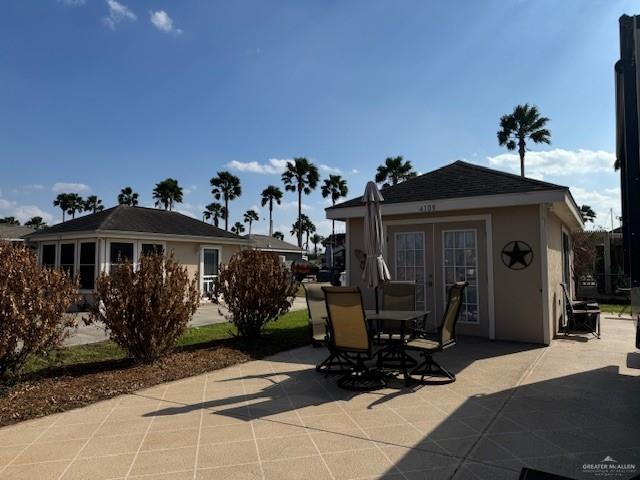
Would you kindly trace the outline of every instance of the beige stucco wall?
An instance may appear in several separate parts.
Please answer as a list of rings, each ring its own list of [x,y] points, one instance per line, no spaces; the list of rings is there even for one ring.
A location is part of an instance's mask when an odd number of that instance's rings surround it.
[[[480,325],[459,324],[459,333],[489,337],[490,298],[489,285],[489,270],[486,249],[488,234],[492,241],[495,339],[544,343],[541,255],[546,255],[546,247],[542,249],[540,238],[540,207],[536,205],[523,206],[448,212],[433,214],[422,213],[388,216],[383,217],[383,223],[400,220],[425,220],[420,225],[400,226],[389,226],[387,231],[394,232],[399,230],[412,231],[420,230],[425,232],[426,249],[431,251],[426,258],[432,263],[425,268],[433,272],[433,290],[426,295],[432,299],[427,306],[436,321],[440,319],[444,308],[442,250],[442,231],[449,229],[477,229],[478,268],[479,272]],[[356,248],[364,251],[363,230],[363,218],[348,219],[349,276],[350,284],[362,286],[368,308],[373,306],[372,295],[364,286],[361,280],[361,268],[354,254]],[[501,253],[504,246],[514,240],[523,241],[530,245],[534,253],[531,265],[524,270],[511,270],[502,262]],[[485,232],[485,222],[476,220],[461,221],[459,217],[489,215],[491,219],[492,232]],[[394,247],[392,238],[388,238],[386,255],[393,278],[394,272]],[[441,217],[453,217],[449,221]],[[438,223],[432,223],[432,219],[438,219]]]
[[[549,309],[550,329],[552,338],[557,331],[563,316],[563,295],[562,288],[560,284],[563,280],[562,255],[562,222],[557,216],[549,212],[547,218],[547,244],[548,266]]]

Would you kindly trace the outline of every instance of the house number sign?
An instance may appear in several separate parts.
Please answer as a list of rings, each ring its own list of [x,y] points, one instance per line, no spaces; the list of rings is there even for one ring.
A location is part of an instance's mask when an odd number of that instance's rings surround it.
[[[430,213],[435,211],[436,209],[436,205],[434,204],[424,204],[419,207],[419,212],[424,213]]]

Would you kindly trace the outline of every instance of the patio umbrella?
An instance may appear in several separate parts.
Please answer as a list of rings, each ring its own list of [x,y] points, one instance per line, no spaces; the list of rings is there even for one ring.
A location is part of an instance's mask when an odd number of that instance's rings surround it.
[[[378,287],[391,279],[390,273],[383,256],[384,244],[384,236],[381,213],[381,202],[385,200],[374,182],[369,181],[366,186],[363,198],[366,208],[364,223],[364,237],[366,253],[365,263],[362,277],[369,288],[374,288],[375,293],[376,313],[378,310]]]

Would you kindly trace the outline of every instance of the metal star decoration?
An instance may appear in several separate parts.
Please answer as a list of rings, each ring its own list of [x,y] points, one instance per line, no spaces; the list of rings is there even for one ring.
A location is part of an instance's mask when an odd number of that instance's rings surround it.
[[[511,241],[502,249],[502,262],[509,268],[515,270],[520,270],[526,268],[531,264],[533,257],[533,251],[527,243],[520,241]]]

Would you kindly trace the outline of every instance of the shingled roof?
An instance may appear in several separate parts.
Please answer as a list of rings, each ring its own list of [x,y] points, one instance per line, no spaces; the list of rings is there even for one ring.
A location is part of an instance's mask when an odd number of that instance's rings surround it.
[[[487,168],[462,161],[457,161],[399,184],[386,187],[381,190],[385,204],[426,201],[491,195],[536,192],[558,190],[568,190],[568,187],[558,185]],[[327,210],[358,206],[363,205],[361,196],[328,208]]]
[[[251,241],[253,246],[258,249],[265,249],[277,251],[291,251],[300,252],[303,250],[295,245],[271,236],[265,235],[254,234],[247,236]]]
[[[203,237],[217,237],[242,240],[239,236],[188,216],[175,212],[157,209],[134,206],[119,205],[99,212],[63,222],[37,231],[27,236],[32,240],[44,235],[88,232],[111,231],[120,231]]]

